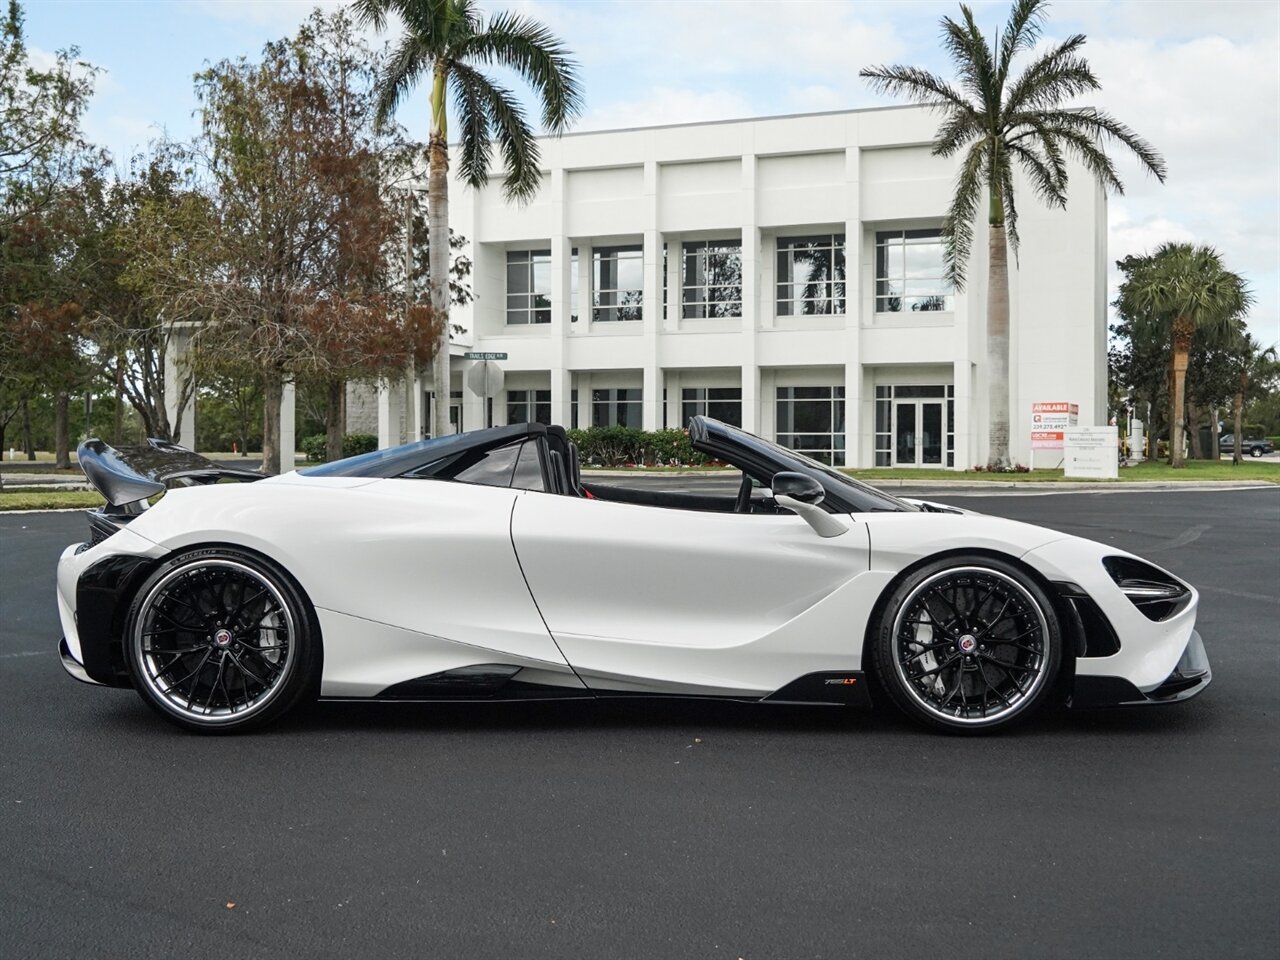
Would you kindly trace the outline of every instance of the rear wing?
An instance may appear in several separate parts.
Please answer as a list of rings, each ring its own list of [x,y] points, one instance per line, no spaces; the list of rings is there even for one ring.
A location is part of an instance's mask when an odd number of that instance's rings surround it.
[[[127,515],[141,513],[147,499],[163,492],[170,486],[210,484],[226,479],[247,482],[263,479],[263,474],[245,469],[220,465],[184,447],[159,439],[149,439],[145,445],[116,448],[94,437],[80,444],[77,451],[80,467],[91,484],[107,501],[106,513]]]

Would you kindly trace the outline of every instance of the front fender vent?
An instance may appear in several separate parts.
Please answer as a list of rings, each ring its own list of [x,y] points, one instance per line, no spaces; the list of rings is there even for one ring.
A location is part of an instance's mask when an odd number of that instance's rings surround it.
[[[1152,565],[1132,558],[1122,557],[1107,557],[1102,560],[1104,566],[1121,591],[1148,619],[1158,622],[1169,619],[1186,607],[1191,597],[1191,592],[1186,586],[1171,575]]]

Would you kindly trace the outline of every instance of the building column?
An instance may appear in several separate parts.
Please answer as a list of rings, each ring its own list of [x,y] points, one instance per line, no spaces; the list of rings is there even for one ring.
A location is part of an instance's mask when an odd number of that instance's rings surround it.
[[[566,196],[567,174],[562,166],[551,170],[551,292],[551,346],[550,375],[552,398],[551,418],[553,423],[567,427],[570,423],[569,393],[567,372],[568,356],[567,339],[575,306],[572,302],[572,243],[567,234]],[[582,264],[580,259],[579,268],[580,276]]]
[[[187,324],[174,324],[168,337],[163,361],[165,382],[164,404],[173,442],[195,449],[195,391],[194,376],[189,367],[190,333]]]
[[[286,473],[296,468],[296,387],[294,381],[286,381],[283,385],[281,401],[279,436],[280,450],[280,474]]]
[[[761,232],[757,226],[756,159],[755,154],[744,154],[741,159],[741,199],[742,221],[741,226],[742,272],[742,323],[740,335],[742,339],[740,382],[742,393],[742,425],[744,430],[761,435],[761,405],[765,400],[760,394],[761,379],[758,363],[758,331],[761,306],[760,264],[762,259]]]
[[[871,465],[864,459],[863,426],[863,372],[860,354],[861,318],[864,298],[862,286],[864,251],[863,230],[860,213],[860,147],[855,144],[845,148],[845,287],[846,295],[844,339],[845,436],[845,466],[862,467]]]
[[[661,236],[658,231],[659,169],[656,161],[651,159],[644,163],[644,192],[645,208],[643,238],[643,292],[642,351],[643,382],[642,405],[642,429],[655,431],[660,423],[661,387],[659,348],[659,335],[663,325],[662,315]]]
[[[965,470],[981,460],[977,455],[976,431],[972,422],[973,406],[971,402],[973,378],[972,365],[967,358],[955,360],[953,364],[953,382],[955,425],[954,434],[955,457],[954,470]]]
[[[378,445],[381,450],[401,444],[404,393],[399,383],[379,383],[377,390],[377,425]]]

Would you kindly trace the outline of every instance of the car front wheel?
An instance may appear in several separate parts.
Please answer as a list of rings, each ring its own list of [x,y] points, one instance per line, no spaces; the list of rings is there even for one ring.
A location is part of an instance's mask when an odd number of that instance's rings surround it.
[[[204,548],[185,553],[161,565],[142,586],[131,605],[125,642],[126,655],[135,686],[144,700],[167,719],[189,730],[208,733],[241,731],[275,719],[317,689],[320,663],[319,638],[311,606],[291,578],[277,566],[256,555],[228,548]]]
[[[875,675],[891,700],[909,716],[930,727],[971,734],[1007,727],[1030,716],[1051,694],[1062,657],[1062,637],[1051,601],[1037,583],[1014,565],[991,557],[950,557],[925,565],[903,580],[888,598],[872,650]]]

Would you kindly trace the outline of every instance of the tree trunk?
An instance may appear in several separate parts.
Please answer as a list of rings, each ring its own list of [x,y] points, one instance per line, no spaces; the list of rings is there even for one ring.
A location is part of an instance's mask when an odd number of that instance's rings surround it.
[[[1189,362],[1189,354],[1194,329],[1190,321],[1183,317],[1179,317],[1173,323],[1173,349],[1172,356],[1173,384],[1170,407],[1170,463],[1173,468],[1184,468],[1183,444],[1184,440],[1185,380]]]
[[[1200,439],[1200,426],[1203,419],[1203,410],[1197,405],[1193,403],[1187,403],[1187,428],[1189,432],[1189,443],[1191,459],[1196,460],[1201,460],[1206,458]]]
[[[123,428],[124,386],[123,382],[124,372],[124,364],[122,356],[117,356],[116,367],[115,402],[113,416],[113,444],[117,446],[121,445]]]
[[[264,410],[261,472],[271,475],[279,474],[280,469],[280,426],[283,386],[283,377],[280,371],[271,368],[263,373]]]
[[[1232,462],[1235,466],[1242,463],[1242,446],[1243,442],[1242,415],[1244,400],[1243,387],[1234,394],[1233,401],[1233,417],[1234,421],[1233,428],[1234,440]]]
[[[346,422],[346,381],[341,379],[330,379],[326,385],[326,459],[331,462],[342,458]]]
[[[1009,451],[1010,421],[1009,381],[1009,296],[1006,230],[1002,222],[989,225],[989,267],[987,321],[988,400],[989,408],[989,441],[987,462],[989,469],[1006,470],[1011,466]]]
[[[28,461],[32,461],[36,460],[36,454],[34,448],[32,437],[30,412],[28,399],[24,398],[21,403],[21,408],[22,416],[21,427],[23,442],[23,448]]]
[[[445,113],[446,68],[442,65],[436,67],[432,97],[433,118],[429,142],[428,220],[429,226],[429,282],[431,308],[440,327],[431,371],[434,395],[432,435],[438,437],[449,434],[450,382],[449,343],[449,299],[448,270],[449,266],[448,161],[447,132]],[[406,409],[406,417],[412,412]]]
[[[59,391],[56,395],[54,417],[55,447],[55,469],[69,469],[71,465],[69,454],[69,393],[65,391]]]

